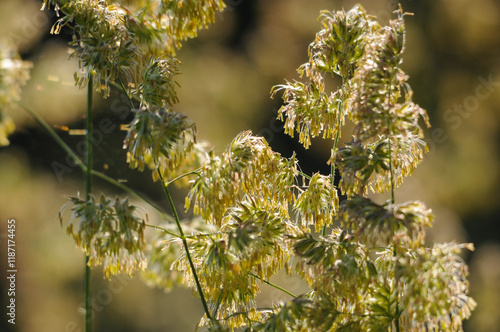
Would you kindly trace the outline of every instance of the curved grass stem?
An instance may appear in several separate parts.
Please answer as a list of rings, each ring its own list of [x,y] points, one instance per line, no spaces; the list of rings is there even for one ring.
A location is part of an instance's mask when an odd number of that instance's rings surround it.
[[[93,150],[92,142],[93,122],[92,112],[93,82],[92,77],[89,77],[87,96],[86,128],[86,166],[85,177],[86,201],[89,202],[92,194],[92,172]],[[91,294],[91,269],[89,265],[89,255],[87,254],[85,258],[85,274],[84,281],[85,303],[85,332],[92,332],[92,306],[90,292]]]
[[[392,158],[392,141],[390,137],[389,138],[389,166],[390,176],[391,196],[391,204],[394,204],[395,202],[395,185],[394,174]]]
[[[189,235],[184,235],[185,240],[186,239],[195,239],[203,237],[212,237],[218,235],[224,234],[228,234],[228,232],[217,232],[215,233],[200,233]],[[164,232],[176,238],[182,239],[182,236],[171,231],[163,227],[155,225],[149,224],[145,224],[146,227],[148,227],[156,229]]]
[[[392,164],[393,164],[392,159],[393,155],[392,154],[392,141],[389,136],[389,167],[390,175],[391,197],[391,204],[395,204],[395,189],[394,172]],[[399,291],[398,280],[396,270],[395,273],[395,281],[396,303],[396,307],[395,328],[395,332],[400,332],[399,314]],[[394,248],[393,254],[396,259],[397,254],[396,247]],[[397,264],[396,267],[397,270]]]
[[[312,177],[300,171],[298,171],[298,174],[303,177],[309,180],[311,180]]]
[[[193,171],[180,175],[175,178],[171,180],[166,183],[166,186],[168,186],[178,180],[179,180],[184,177],[191,175],[198,175],[196,176],[201,177],[200,173],[196,170],[194,171]]]
[[[181,238],[181,236],[180,235],[168,230],[163,227],[155,225],[149,224],[145,224],[146,227],[154,228],[155,229],[160,230],[176,238]]]
[[[174,233],[170,232],[165,229],[156,226],[155,228],[160,229],[166,232],[171,235],[177,236],[182,240],[186,253],[189,263],[191,269],[194,277],[198,292],[200,295],[201,301],[206,315],[209,320],[211,319],[211,315],[206,302],[202,288],[200,283],[190,254],[188,245],[183,231],[181,226],[179,217],[168,188],[169,185],[182,177],[194,174],[200,175],[195,171],[182,175],[166,183],[165,182],[161,173],[162,172],[158,172],[162,186],[167,197],[174,216],[174,219],[179,231],[180,235],[175,235]],[[117,88],[121,89],[126,96],[132,108],[134,107],[132,100],[133,96],[131,97],[128,93],[122,81],[119,79],[119,85],[114,84]]]
[[[119,83],[119,85],[118,87],[115,83],[114,86],[122,90],[123,93],[125,94],[128,101],[132,109],[136,108],[135,107],[132,100],[123,83],[121,79],[118,79]]]
[[[279,286],[268,281],[263,279],[257,275],[253,273],[249,273],[249,275],[260,280],[264,283],[268,284],[268,285],[281,291],[284,292],[289,295],[293,297],[293,298],[297,297],[297,296],[285,289]]]
[[[192,260],[188,245],[181,225],[179,217],[172,198],[168,189],[168,187],[163,180],[163,176],[159,173],[163,188],[168,200],[173,213],[176,224],[178,228],[183,245],[185,249],[187,258],[189,262],[190,267],[193,274],[198,292],[206,315],[209,320],[211,320],[211,315],[207,305],[203,291],[200,284],[194,264]]]
[[[179,233],[179,237],[182,241],[186,254],[195,282],[207,319],[211,320],[211,315],[207,305],[203,291],[190,253],[185,234],[184,234],[176,208],[168,188],[168,183],[165,183],[163,176],[160,171],[158,172],[163,189],[173,213],[175,222],[177,226]]]

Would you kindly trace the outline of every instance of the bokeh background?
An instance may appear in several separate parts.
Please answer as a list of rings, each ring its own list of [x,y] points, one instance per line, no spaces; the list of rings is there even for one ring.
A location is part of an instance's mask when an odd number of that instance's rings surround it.
[[[429,241],[473,242],[477,250],[463,256],[470,266],[471,293],[479,305],[466,325],[467,331],[484,332],[500,331],[500,123],[500,2],[493,0],[403,0],[403,9],[416,15],[406,17],[407,45],[404,65],[415,93],[413,99],[429,112],[433,127],[427,131],[427,141],[432,150],[415,173],[395,194],[398,201],[422,199],[436,214],[436,223],[429,235]],[[288,157],[296,150],[303,172],[328,171],[329,143],[317,139],[307,152],[296,141],[284,135],[281,123],[274,118],[282,100],[269,98],[270,87],[298,77],[294,69],[307,60],[307,47],[320,27],[317,18],[321,9],[335,10],[351,8],[355,2],[326,0],[227,0],[228,8],[208,30],[201,32],[198,39],[187,42],[177,56],[182,62],[178,93],[180,101],[176,110],[187,114],[197,122],[198,139],[209,141],[219,153],[239,131],[250,129],[266,138],[274,149]],[[6,220],[16,218],[17,280],[17,318],[15,328],[6,322],[5,316],[0,319],[0,331],[82,331],[82,316],[83,255],[67,235],[57,219],[58,212],[69,196],[84,190],[81,171],[69,163],[60,147],[24,111],[20,110],[12,115],[17,127],[10,146],[0,149],[0,263],[0,297],[3,309],[6,302]],[[36,0],[0,0],[0,35],[13,41],[19,48],[23,58],[33,62],[32,78],[23,91],[23,101],[38,111],[78,153],[83,136],[71,136],[61,127],[82,128],[86,93],[74,87],[73,74],[77,67],[75,59],[68,61],[67,34],[50,35],[50,28],[57,18],[51,13],[39,12],[41,2]],[[97,267],[93,279],[95,310],[95,331],[193,331],[202,313],[201,305],[188,290],[177,288],[169,293],[147,287],[139,278],[119,277],[107,282]],[[153,184],[150,175],[128,170],[121,144],[125,133],[117,128],[111,132],[104,132],[95,147],[95,168],[115,178],[127,179],[127,184],[163,206],[167,206],[158,184]],[[104,118],[125,124],[132,118],[125,99],[116,91],[106,101],[96,97],[96,125]],[[382,22],[387,23],[398,4],[394,1],[358,1]],[[265,306],[288,297],[264,286],[258,301]],[[276,276],[273,280],[298,294],[304,286],[294,278]],[[95,191],[122,194],[104,183],[97,182]],[[175,192],[182,211],[182,192]],[[158,217],[144,207],[153,221]]]

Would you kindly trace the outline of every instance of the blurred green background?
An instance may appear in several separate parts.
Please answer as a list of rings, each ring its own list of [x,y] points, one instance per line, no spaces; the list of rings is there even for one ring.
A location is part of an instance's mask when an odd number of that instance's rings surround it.
[[[415,93],[413,99],[429,112],[433,127],[426,132],[431,151],[416,172],[395,194],[398,201],[421,199],[435,212],[436,222],[428,241],[474,242],[477,251],[464,256],[470,267],[471,293],[479,305],[466,325],[467,331],[484,332],[500,331],[500,216],[500,2],[492,0],[433,0],[411,1],[401,1],[404,10],[416,14],[406,18],[407,42],[404,65]],[[208,140],[219,153],[239,131],[250,129],[266,138],[274,149],[288,157],[295,149],[304,172],[328,171],[326,164],[330,154],[330,142],[316,140],[307,152],[296,141],[285,136],[280,123],[274,119],[281,102],[280,98],[269,99],[271,86],[298,77],[294,69],[307,60],[307,47],[320,27],[317,18],[321,9],[335,10],[351,8],[355,2],[326,0],[227,0],[228,9],[216,17],[216,24],[201,33],[198,39],[187,42],[177,56],[182,62],[178,93],[180,102],[174,109],[189,115],[197,124],[199,140]],[[2,317],[0,331],[82,331],[82,312],[83,256],[57,220],[58,212],[69,196],[84,190],[81,171],[68,163],[66,155],[26,113],[21,110],[12,115],[17,127],[10,146],[0,149],[0,240],[1,252],[0,289],[3,309],[6,299],[6,220],[14,217],[17,222],[17,318],[15,329]],[[0,34],[18,45],[23,58],[34,63],[31,80],[23,91],[23,100],[39,112],[78,153],[83,138],[58,129],[64,126],[74,129],[82,128],[86,93],[74,87],[73,73],[77,68],[76,60],[68,60],[67,35],[52,36],[48,33],[56,16],[38,11],[42,2],[34,0],[0,0]],[[202,313],[201,305],[189,290],[177,289],[169,293],[147,287],[138,276],[133,279],[122,277],[106,282],[98,268],[94,271],[95,331],[193,331]],[[115,178],[128,179],[128,185],[166,207],[160,186],[151,182],[149,173],[142,174],[127,168],[121,142],[125,134],[117,127],[112,133],[104,133],[96,146],[95,168]],[[125,124],[132,119],[123,96],[115,92],[107,100],[96,101],[96,125],[104,118]],[[359,2],[383,23],[387,23],[397,5],[396,1],[370,1]],[[265,307],[288,297],[264,286],[258,301]],[[297,279],[277,275],[274,281],[297,293],[304,289]],[[97,182],[96,191],[121,194],[104,183]],[[158,218],[145,206],[153,223]],[[182,211],[182,192],[176,192]]]

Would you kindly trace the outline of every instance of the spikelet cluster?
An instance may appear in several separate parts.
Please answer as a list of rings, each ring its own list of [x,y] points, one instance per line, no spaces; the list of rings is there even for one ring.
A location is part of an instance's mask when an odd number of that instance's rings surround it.
[[[239,134],[219,157],[210,152],[208,160],[204,163],[199,171],[199,176],[194,182],[186,200],[186,210],[192,205],[195,214],[199,214],[208,222],[220,225],[229,208],[234,206],[246,194],[272,200],[280,203],[280,208],[284,213],[288,211],[288,203],[294,199],[294,194],[292,190],[297,172],[295,157],[288,159],[282,157],[271,149],[262,137],[252,136],[250,131],[246,131]]]
[[[467,265],[457,256],[461,249],[473,249],[471,245],[442,244],[429,249],[425,245],[426,228],[431,227],[434,218],[430,210],[417,200],[395,205],[394,198],[384,204],[378,204],[367,198],[368,193],[391,192],[413,173],[427,149],[420,122],[430,126],[426,112],[412,101],[412,90],[407,82],[408,77],[400,68],[405,39],[404,14],[399,8],[396,19],[383,28],[360,7],[356,6],[347,13],[322,13],[323,27],[309,48],[309,62],[299,68],[299,73],[307,79],[306,83],[294,81],[274,88],[282,91],[285,103],[277,117],[285,120],[286,133],[293,136],[295,131],[300,134],[299,140],[307,149],[311,138],[320,135],[333,139],[332,155],[328,163],[340,173],[339,190],[348,197],[338,207],[331,203],[337,195],[331,177],[314,174],[307,189],[300,193],[294,205],[294,210],[308,226],[314,218],[317,232],[332,217],[338,217],[341,228],[332,230],[330,235],[317,238],[307,231],[291,237],[296,256],[300,258],[295,270],[310,284],[312,292],[276,307],[255,330],[309,331],[313,330],[350,331],[395,331],[396,321],[407,331],[462,331],[463,320],[469,317],[476,304],[468,295]],[[346,116],[354,122],[353,139],[339,148],[340,129]],[[325,74],[339,75],[343,85],[331,94],[325,87]]]
[[[404,14],[398,10],[398,19],[390,21],[389,26],[377,29],[370,35],[363,54],[358,63],[351,81],[351,89],[347,106],[351,117],[356,124],[354,133],[360,140],[367,141],[381,135],[386,136],[400,135],[404,137],[423,134],[418,122],[422,118],[428,126],[427,112],[411,101],[413,91],[407,82],[408,77],[400,68],[405,41]]]
[[[181,42],[197,36],[198,30],[209,27],[207,26],[214,22],[217,11],[222,11],[226,6],[223,0],[205,0],[191,1],[187,0],[177,1],[162,0],[158,6],[158,10],[154,17],[159,23],[162,29],[164,29],[165,42],[169,50],[174,50],[181,47]]]
[[[419,123],[421,119],[429,126],[427,113],[412,101],[412,91],[407,82],[408,77],[400,68],[404,46],[404,14],[398,10],[398,19],[392,20],[388,27],[382,27],[358,5],[347,12],[322,12],[323,27],[309,47],[309,61],[298,68],[298,73],[308,79],[305,83],[297,81],[277,86],[273,89],[273,94],[282,89],[285,104],[279,111],[278,119],[285,120],[285,132],[293,137],[295,131],[299,133],[299,141],[308,149],[312,138],[321,135],[335,140],[329,164],[337,164],[342,175],[341,190],[348,195],[367,194],[369,188],[374,192],[390,191],[391,185],[387,180],[389,172],[393,172],[396,186],[400,185],[404,177],[411,175],[427,148],[422,138],[423,133]],[[338,150],[337,145],[341,128],[347,115],[355,124],[353,142]],[[325,86],[324,77],[327,73],[341,78],[343,85],[331,92]],[[397,155],[402,158],[390,158]]]
[[[310,146],[312,138],[322,134],[323,138],[334,138],[338,136],[346,114],[345,104],[350,92],[349,84],[344,85],[337,89],[325,87],[324,76],[328,74],[337,76],[347,82],[351,78],[362,55],[367,41],[367,37],[378,23],[365,13],[363,7],[357,6],[347,13],[343,12],[332,13],[327,11],[322,12],[321,16],[323,29],[316,34],[316,39],[309,45],[309,61],[298,68],[299,75],[307,77],[306,83],[295,81],[273,87],[272,94],[284,89],[283,98],[285,105],[279,109],[278,119],[285,120],[285,132],[293,137],[295,130],[299,135],[299,141],[306,149]]]
[[[204,145],[196,145],[194,125],[184,117],[172,112],[171,107],[178,101],[175,89],[176,83],[174,78],[178,73],[179,60],[171,57],[181,45],[180,41],[194,37],[199,29],[204,28],[214,21],[216,12],[224,9],[224,2],[215,0],[185,1],[121,1],[114,3],[104,0],[72,0],[63,2],[44,0],[42,8],[53,8],[64,15],[52,27],[52,33],[60,33],[64,26],[72,27],[73,40],[70,44],[74,51],[72,54],[79,57],[80,69],[75,75],[76,84],[81,88],[85,86],[89,79],[93,80],[96,90],[104,92],[104,96],[108,96],[112,84],[122,87],[129,96],[131,103],[134,98],[140,102],[135,112],[135,116],[123,146],[128,150],[127,158],[131,167],[143,170],[146,166],[153,170],[153,177],[155,181],[161,177],[169,179],[179,176],[200,166],[205,159]],[[188,178],[177,184],[185,185]]]
[[[333,222],[333,219],[337,212],[339,203],[337,192],[333,185],[333,180],[331,176],[324,176],[316,172],[311,178],[306,189],[299,194],[294,204],[294,210],[300,215],[302,223],[306,226],[313,225],[316,232],[319,232],[323,227],[328,226]]]
[[[369,188],[380,192],[385,190],[390,189],[390,182],[387,181],[388,176],[382,177],[381,181],[373,181],[377,178],[380,178],[379,174],[386,175],[390,172],[390,156],[387,142],[381,142],[377,144],[369,144],[364,146],[360,140],[353,140],[352,142],[346,143],[345,147],[338,150],[332,157],[328,163],[335,164],[339,170],[341,177],[339,186],[343,193],[352,196],[356,194],[361,195],[366,195]]]
[[[184,275],[183,273],[170,268],[180,254],[180,246],[170,245],[170,242],[163,237],[158,236],[147,242],[145,252],[145,254],[148,259],[148,266],[146,270],[142,271],[141,276],[148,286],[161,288],[166,292],[171,291],[175,286],[184,284]]]
[[[467,267],[458,254],[464,249],[474,250],[471,244],[435,244],[432,248],[420,246],[413,249],[402,246],[392,247],[377,253],[375,262],[372,262],[369,247],[359,243],[357,237],[335,228],[331,235],[326,238],[318,240],[307,234],[299,235],[293,246],[297,255],[303,259],[297,266],[298,273],[305,276],[313,291],[307,294],[305,306],[294,314],[288,312],[289,302],[280,307],[281,316],[274,314],[267,318],[265,325],[277,324],[276,319],[291,324],[283,331],[293,331],[306,322],[310,329],[315,330],[321,327],[325,330],[384,331],[394,331],[394,320],[398,319],[404,331],[463,331],[463,320],[469,318],[476,305],[475,301],[467,295],[469,286],[467,279],[468,273]],[[312,305],[313,311],[307,311]],[[407,236],[403,236],[402,244]]]
[[[211,312],[217,312],[217,320],[236,312],[247,312],[251,320],[260,320],[260,313],[251,309],[255,307],[255,297],[260,291],[256,278],[266,280],[283,268],[290,271],[291,267],[292,252],[286,234],[299,234],[299,227],[288,219],[288,215],[277,202],[260,198],[253,198],[247,197],[230,209],[220,225],[218,231],[206,236],[195,236],[189,238],[189,249],[196,268],[199,279],[205,294],[208,298]],[[194,278],[184,254],[174,265],[175,269],[182,271],[188,275],[189,284],[194,285]],[[247,319],[241,315],[234,315],[226,321],[230,327],[237,327],[247,323]]]
[[[148,262],[148,268],[141,272],[141,276],[148,285],[162,288],[165,292],[172,290],[174,286],[186,286],[185,272],[174,269],[172,267],[182,253],[181,245],[178,245],[179,237],[173,234],[177,234],[178,230],[175,224],[165,223],[160,226],[165,231],[156,232],[151,239],[147,241],[145,251]],[[208,224],[200,218],[194,218],[191,220],[182,222],[183,232],[189,238],[195,238],[198,236],[204,236],[204,234],[211,234],[217,231],[216,227]]]
[[[23,61],[18,55],[14,47],[5,40],[0,40],[0,146],[4,146],[9,145],[8,136],[14,131],[15,127],[13,122],[8,113],[16,108],[16,103],[20,100],[21,88],[30,79],[29,70],[32,66],[31,62]]]
[[[148,263],[144,254],[145,244],[144,236],[145,220],[138,216],[135,206],[131,205],[127,199],[111,199],[102,195],[97,201],[92,195],[88,201],[83,200],[77,197],[71,197],[69,202],[64,208],[71,208],[72,214],[66,228],[68,234],[74,239],[76,243],[89,257],[89,266],[103,265],[105,278],[120,273],[125,273],[132,276],[136,270],[145,270]]]
[[[349,143],[345,143],[345,147],[339,149],[334,153],[329,161],[330,164],[335,164],[339,170],[341,176],[341,180],[339,186],[343,193],[349,196],[358,195],[367,195],[369,191],[376,193],[387,192],[392,189],[391,181],[388,181],[392,175],[395,187],[400,186],[405,178],[413,174],[414,170],[422,159],[427,149],[425,142],[413,136],[406,139],[398,137],[392,137],[385,140],[381,139],[374,143],[364,143],[358,139],[354,139]],[[398,156],[398,158],[391,158],[391,156]]]
[[[320,239],[315,239],[312,235],[305,233],[299,235],[293,245],[296,255],[301,258],[300,262],[296,265],[296,271],[305,278],[313,290],[322,292],[339,299],[343,300],[344,309],[349,310],[353,310],[365,292],[370,282],[376,275],[375,267],[369,258],[363,245],[358,243],[355,239],[336,227],[328,237]]]
[[[351,234],[360,242],[372,247],[386,247],[392,244],[400,241],[405,243],[409,248],[418,248],[424,245],[426,229],[432,226],[433,216],[430,209],[427,209],[422,202],[417,201],[398,204],[392,204],[388,202],[382,205],[377,204],[370,200],[361,196],[355,196],[348,200],[343,201],[340,207],[341,228],[349,229]]]
[[[426,112],[412,101],[412,91],[407,82],[408,77],[400,68],[404,48],[405,34],[403,14],[400,9],[397,19],[390,22],[389,26],[375,29],[369,37],[364,52],[350,81],[350,93],[346,105],[348,114],[355,124],[354,135],[357,140],[339,151],[331,151],[338,163],[342,177],[341,189],[348,194],[367,194],[368,189],[374,192],[382,192],[391,190],[391,182],[387,180],[392,171],[393,185],[398,186],[402,183],[404,177],[411,175],[427,150],[419,120],[423,119],[426,125],[430,126]]]
[[[195,1],[189,0],[160,0],[152,2],[148,0],[119,0],[120,5],[127,10],[131,24],[135,25],[136,33],[151,47],[155,48],[159,54],[175,54],[175,50],[181,48],[182,42],[197,36],[199,30],[207,28],[210,24],[214,23],[217,12],[221,12],[226,6],[224,1],[220,0],[199,0]]]
[[[85,87],[89,79],[93,80],[97,91],[103,91],[105,96],[109,96],[110,84],[125,79],[140,99],[161,107],[160,102],[172,103],[177,100],[173,87],[172,74],[177,73],[175,67],[177,60],[170,58],[181,45],[181,41],[195,37],[199,29],[205,28],[214,21],[216,12],[224,10],[225,4],[220,0],[176,1],[164,0],[152,2],[148,1],[130,1],[124,0],[117,3],[111,3],[105,0],[72,0],[61,2],[54,0],[43,0],[42,10],[54,8],[58,15],[62,12],[64,14],[54,25],[51,32],[58,34],[66,25],[73,29],[73,40],[69,44],[74,50],[73,55],[79,56],[80,70],[75,73],[76,84],[80,87]]]
[[[135,117],[131,124],[124,142],[124,147],[127,151],[127,161],[131,168],[137,168],[142,171],[147,167],[153,170],[153,180],[157,181],[161,177],[167,180],[176,176],[184,170],[178,167],[186,163],[186,160],[191,161],[187,164],[191,166],[196,163],[201,164],[204,155],[201,144],[195,147],[195,142],[196,132],[194,123],[185,116],[181,114],[169,111],[168,108],[154,109],[144,107],[134,111]]]
[[[180,73],[177,67],[180,62],[174,58],[169,58],[165,59],[159,58],[150,58],[142,72],[142,76],[136,94],[141,97],[141,105],[151,105],[159,107],[166,105],[171,106],[178,102],[175,90],[175,85],[174,76]]]
[[[475,301],[469,296],[468,270],[467,266],[459,255],[463,249],[474,250],[472,244],[443,243],[445,244],[435,244],[430,248],[421,247],[415,250],[407,251],[395,258],[393,250],[386,250],[381,253],[376,263],[378,269],[396,271],[395,279],[397,278],[400,291],[399,304],[401,311],[401,320],[406,331],[463,331],[463,320],[469,318],[476,305]]]
[[[290,331],[305,332],[314,330],[315,327],[307,317],[315,312],[319,314],[322,310],[309,298],[304,295],[295,298],[292,300],[280,306],[276,306],[271,310],[266,313],[266,319],[262,322],[252,325],[243,331],[247,332],[268,331]]]
[[[143,52],[135,35],[128,27],[125,13],[116,5],[107,5],[107,1],[89,0],[72,0],[64,3],[61,8],[65,15],[56,22],[50,33],[58,34],[65,25],[74,25],[73,41],[69,43],[74,50],[73,55],[77,55],[79,59],[80,71],[74,74],[76,83],[79,87],[84,87],[90,78],[94,81],[94,85],[98,91],[104,91],[105,95],[109,95],[109,84],[117,80],[122,73],[131,81],[135,78],[138,65],[142,60]]]

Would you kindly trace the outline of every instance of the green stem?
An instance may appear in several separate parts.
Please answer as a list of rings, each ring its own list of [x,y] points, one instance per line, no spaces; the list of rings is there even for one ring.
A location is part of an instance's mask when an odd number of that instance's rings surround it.
[[[92,134],[93,132],[92,115],[93,79],[89,73],[89,78],[87,96],[86,130],[86,164],[87,168],[85,174],[86,199],[87,203],[90,199],[92,192],[92,165],[93,157]],[[86,254],[85,261],[85,282],[84,286],[85,294],[85,332],[92,332],[92,306],[90,294],[90,281],[91,273],[89,264],[89,256]]]
[[[252,322],[254,323],[260,323],[257,321],[252,321],[248,315],[249,311],[243,311],[239,312],[236,312],[228,316],[223,318],[223,320],[227,320],[233,317],[240,315],[245,317],[250,324],[251,326]],[[263,308],[259,310],[270,310],[269,311],[273,309],[274,308]]]
[[[400,324],[399,319],[400,315],[399,302],[399,281],[397,275],[397,268],[398,262],[396,258],[395,267],[395,271],[394,275],[395,279],[395,284],[396,302],[396,306],[395,311],[396,309],[395,326],[395,332],[400,332]],[[397,255],[397,250],[396,246],[394,246],[393,251],[393,256],[396,257]]]
[[[395,329],[396,331],[394,332],[400,332],[400,331],[399,314],[397,314],[397,316],[395,320]],[[396,310],[397,313],[399,311],[399,304],[397,299]]]
[[[338,105],[337,110],[337,130],[335,134],[332,150],[332,155],[336,152],[338,144],[339,138],[340,140],[341,120],[342,103],[341,101]],[[336,190],[334,182],[335,182],[335,160],[332,160],[331,165],[331,189],[332,191]],[[324,225],[323,227],[322,234],[324,238],[326,235],[326,225]],[[344,84],[344,76],[342,76],[342,87]]]
[[[212,315],[213,317],[217,317],[217,313],[220,306],[220,303],[224,289],[222,288],[221,288],[217,301],[215,308]]]
[[[155,203],[144,196],[138,193],[131,188],[116,180],[100,172],[92,170],[92,174],[101,179],[111,184],[127,193],[132,196],[143,201],[159,212],[164,218],[169,219],[169,216]]]
[[[297,297],[297,296],[285,289],[279,286],[268,281],[263,279],[257,275],[253,273],[249,273],[249,275],[260,280],[264,283],[268,284],[270,286],[282,291],[291,296],[294,298]]]
[[[185,240],[186,239],[194,239],[202,237],[212,237],[218,235],[228,234],[228,232],[217,232],[215,233],[199,233],[191,235],[184,235]],[[155,229],[160,230],[174,237],[181,239],[183,237],[182,236],[171,231],[163,227],[155,225],[149,224],[145,224],[146,227],[154,228]]]
[[[83,162],[72,150],[47,123],[34,109],[27,105],[22,102],[19,102],[18,105],[31,115],[39,125],[45,129],[48,133],[58,144],[71,158],[75,164],[81,168],[83,172],[87,172],[87,168]]]
[[[389,167],[390,174],[391,196],[391,204],[395,204],[395,192],[394,171],[392,165],[392,141],[389,136]],[[399,293],[398,286],[397,271],[395,271],[395,281],[396,303],[396,307],[395,328],[396,332],[400,332],[399,315]],[[396,247],[394,247],[393,254],[396,259],[397,254]],[[396,264],[395,269],[397,269],[397,259]]]
[[[127,91],[121,79],[118,79],[119,83],[119,86],[115,85],[117,84],[112,84],[116,87],[120,88],[126,96],[130,105],[133,110],[135,107],[130,96]]]
[[[181,238],[181,236],[162,227],[155,225],[149,224],[145,224],[146,227],[154,228],[155,229],[160,230],[172,236],[177,238]]]
[[[395,202],[395,188],[394,173],[392,165],[392,141],[390,137],[389,138],[389,166],[390,176],[391,196],[391,203],[394,204]]]
[[[89,265],[89,256],[85,254],[85,265],[84,286],[85,308],[85,332],[92,332],[92,313],[91,292],[91,287],[90,283],[91,273],[91,269]]]
[[[298,174],[309,180],[311,180],[311,176],[308,175],[300,171],[298,171]]]
[[[166,183],[165,185],[168,186],[178,180],[184,177],[191,175],[198,175],[196,176],[201,177],[200,173],[197,171],[193,171],[180,175]]]
[[[201,285],[199,281],[195,267],[193,263],[187,242],[183,231],[181,226],[179,217],[172,198],[168,189],[167,185],[164,181],[161,172],[159,172],[161,182],[165,193],[167,197],[174,216],[175,221],[180,234],[179,238],[180,237],[183,243],[184,249],[185,247],[186,254],[196,285],[205,313],[208,319],[211,320],[211,315],[207,305]]]
[[[93,132],[92,115],[92,97],[93,95],[92,80],[91,76],[88,83],[87,107],[86,118],[86,166],[87,168],[85,174],[86,198],[89,202],[92,191],[92,171],[93,151],[92,136]]]

